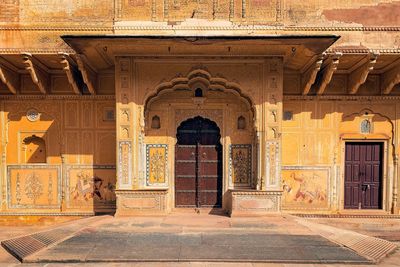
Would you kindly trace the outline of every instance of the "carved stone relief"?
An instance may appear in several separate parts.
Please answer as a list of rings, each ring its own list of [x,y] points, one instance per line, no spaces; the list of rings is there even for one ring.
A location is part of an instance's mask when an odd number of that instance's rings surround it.
[[[270,187],[276,187],[279,185],[280,179],[280,159],[279,142],[277,141],[267,141],[266,146],[266,184],[267,188]]]
[[[132,145],[130,141],[120,141],[119,143],[118,150],[119,148],[118,157],[118,162],[119,166],[118,175],[118,183],[119,189],[131,189],[132,185]]]

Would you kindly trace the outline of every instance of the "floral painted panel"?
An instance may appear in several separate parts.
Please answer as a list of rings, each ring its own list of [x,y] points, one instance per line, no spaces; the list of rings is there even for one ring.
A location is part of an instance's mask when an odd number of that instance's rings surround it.
[[[251,144],[234,144],[230,146],[230,174],[232,183],[235,185],[249,186],[251,183]]]
[[[285,167],[282,171],[283,198],[282,207],[285,209],[327,209],[329,206],[329,202],[328,198],[329,194],[329,181],[330,177],[329,172],[329,168],[307,167]]]
[[[158,186],[156,185],[163,186],[167,184],[167,168],[168,150],[166,144],[148,144],[146,147],[146,165],[147,181],[147,185]]]
[[[12,165],[8,166],[8,180],[7,187],[8,207],[12,209],[15,208],[19,208],[50,209],[59,208],[60,204],[60,166],[42,165],[36,165]]]
[[[115,208],[116,200],[115,190],[116,178],[115,166],[94,166],[70,165],[66,167],[66,184],[67,192],[66,196],[67,200],[67,208],[75,209],[99,211],[107,211]]]

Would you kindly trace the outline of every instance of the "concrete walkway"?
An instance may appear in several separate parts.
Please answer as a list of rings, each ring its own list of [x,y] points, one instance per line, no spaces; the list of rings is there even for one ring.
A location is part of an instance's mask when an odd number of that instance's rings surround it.
[[[340,244],[340,238],[336,240],[326,239],[334,232],[337,239],[342,231],[346,237],[352,234],[356,236],[368,236],[350,231],[316,223],[290,216],[277,216],[242,218],[231,218],[215,215],[187,213],[179,213],[161,217],[145,217],[115,218],[107,216],[98,219],[90,223],[71,223],[77,225],[82,225],[78,228],[70,227],[76,229],[73,235],[59,240],[53,244],[25,258],[23,265],[32,266],[57,266],[68,261],[68,266],[221,266],[301,266],[302,262],[306,266],[329,266],[325,264],[372,264],[371,259],[359,254],[353,250]],[[400,257],[398,253],[382,261],[383,266],[400,266]],[[17,265],[17,262],[10,262],[10,266]],[[399,261],[390,262],[394,259]]]

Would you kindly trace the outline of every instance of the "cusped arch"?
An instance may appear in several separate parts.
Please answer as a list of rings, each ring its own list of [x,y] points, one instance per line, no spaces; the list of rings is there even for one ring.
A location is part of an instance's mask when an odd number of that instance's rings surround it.
[[[396,154],[396,149],[395,140],[394,135],[395,137],[395,126],[393,121],[387,116],[378,112],[376,112],[371,109],[367,108],[364,108],[360,110],[361,111],[351,113],[343,116],[343,120],[350,118],[353,118],[358,116],[361,117],[367,115],[373,115],[381,118],[389,123],[391,127],[391,145],[393,150],[393,154]]]
[[[253,120],[256,121],[256,117],[255,102],[250,96],[244,93],[242,89],[238,83],[229,81],[223,77],[219,77],[213,76],[205,69],[201,68],[191,70],[186,76],[179,75],[168,81],[161,83],[151,91],[146,94],[144,98],[144,109],[145,113],[148,109],[148,106],[161,95],[164,93],[170,92],[178,90],[194,90],[195,87],[200,84],[203,89],[226,92],[231,93],[245,100],[244,102],[247,104],[253,115]]]

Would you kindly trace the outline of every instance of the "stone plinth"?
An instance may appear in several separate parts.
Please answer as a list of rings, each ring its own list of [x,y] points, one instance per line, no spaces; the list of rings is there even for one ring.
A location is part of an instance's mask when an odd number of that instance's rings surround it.
[[[155,215],[159,214],[161,215],[166,213],[167,189],[150,189],[146,190],[139,190],[135,191],[131,190],[116,190],[117,202],[117,209],[116,216],[144,215],[148,214]]]
[[[266,215],[280,212],[282,191],[268,191],[246,190],[229,190],[230,198],[230,204],[231,204],[229,212],[231,216]]]

